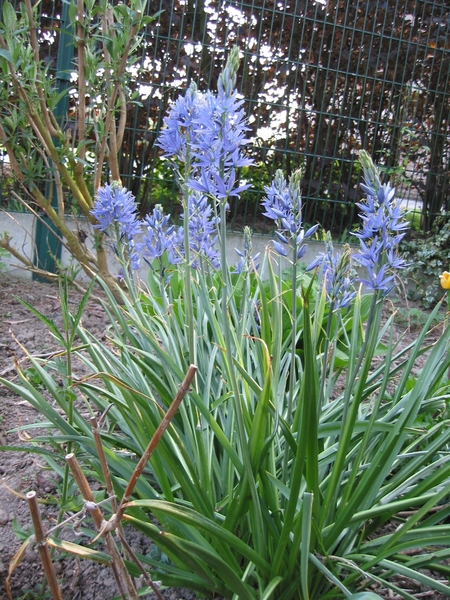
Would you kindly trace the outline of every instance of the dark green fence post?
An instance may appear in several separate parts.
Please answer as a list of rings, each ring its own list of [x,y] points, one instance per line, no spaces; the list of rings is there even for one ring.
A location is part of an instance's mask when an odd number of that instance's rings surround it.
[[[57,273],[57,263],[61,256],[61,244],[57,238],[58,231],[47,215],[42,215],[42,221],[37,219],[35,234],[35,245],[34,264],[40,269],[53,273]],[[56,79],[57,85],[57,94],[69,89],[72,67],[72,62],[74,51],[73,28],[69,18],[70,1],[63,1],[58,51]],[[68,114],[69,97],[67,93],[61,97],[55,108],[54,115],[60,126]],[[50,183],[50,173],[47,178],[45,194],[47,198],[51,196],[51,205],[57,209],[57,196]],[[41,279],[36,275],[34,279]]]

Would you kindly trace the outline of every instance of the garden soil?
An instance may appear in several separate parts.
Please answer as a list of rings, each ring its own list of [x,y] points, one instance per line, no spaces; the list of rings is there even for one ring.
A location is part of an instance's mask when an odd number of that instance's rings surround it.
[[[22,370],[30,368],[24,349],[31,354],[46,357],[58,350],[56,343],[46,328],[18,299],[24,299],[61,326],[62,322],[57,286],[28,280],[16,279],[2,274],[0,278],[0,375],[17,382],[15,360],[19,363]],[[46,467],[44,460],[37,455],[3,450],[0,454],[0,594],[0,600],[7,599],[5,584],[11,560],[21,544],[13,528],[31,529],[31,521],[25,495],[30,490],[36,491],[38,499],[49,501],[57,491],[58,482]],[[92,562],[70,558],[55,561],[55,569],[59,579],[64,600],[109,600],[119,595],[110,569]],[[19,446],[27,443],[27,437],[36,431],[27,431],[26,426],[42,419],[37,412],[18,396],[0,384],[0,446]],[[38,555],[32,547],[28,547],[21,563],[14,571],[11,580],[12,598],[40,598],[42,593],[43,571]],[[106,341],[107,319],[101,306],[93,301],[89,301],[83,319],[83,326]],[[437,600],[445,597],[426,589],[414,587],[413,582],[396,580],[396,584],[418,598]],[[137,553],[145,554],[150,551],[150,541],[134,531],[126,530],[127,541]],[[57,508],[51,504],[41,504],[41,510],[46,531],[55,524],[57,517]],[[172,600],[195,600],[196,596],[188,590],[161,590],[164,598]],[[397,328],[399,336],[404,334],[404,345],[413,340],[418,332],[406,318]],[[72,312],[76,311],[81,297],[80,293],[73,291],[70,295]],[[64,530],[63,539],[75,540],[75,534],[70,530]],[[385,590],[375,590],[387,598],[400,598]],[[155,595],[146,595],[147,600],[154,599]]]

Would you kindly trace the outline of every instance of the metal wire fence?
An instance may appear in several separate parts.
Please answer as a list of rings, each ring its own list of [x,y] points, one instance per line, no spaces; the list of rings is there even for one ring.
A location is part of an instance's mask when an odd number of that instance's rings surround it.
[[[258,204],[277,167],[288,175],[299,166],[303,169],[304,220],[310,224],[319,222],[336,236],[344,237],[357,221],[360,171],[357,161],[359,149],[367,149],[396,187],[406,207],[417,212],[423,231],[428,230],[437,215],[450,210],[450,147],[449,128],[450,96],[450,3],[420,0],[374,1],[320,0],[152,0],[146,3],[148,14],[161,13],[147,28],[143,38],[140,62],[133,66],[132,84],[140,102],[128,106],[126,135],[122,146],[121,169],[123,182],[140,201],[143,214],[156,202],[177,213],[176,184],[155,143],[168,106],[194,80],[200,89],[214,88],[230,47],[238,44],[242,58],[238,83],[249,121],[252,154],[257,166],[240,174],[253,185],[230,208],[230,228],[237,231],[245,224],[262,233],[269,231]],[[49,60],[54,60],[61,3],[42,1],[43,50]]]

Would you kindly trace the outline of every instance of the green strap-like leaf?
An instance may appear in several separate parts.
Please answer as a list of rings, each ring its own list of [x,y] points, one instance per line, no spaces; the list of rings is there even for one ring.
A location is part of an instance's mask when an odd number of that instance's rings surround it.
[[[259,568],[267,572],[270,572],[270,565],[263,558],[260,554],[235,535],[210,519],[188,507],[180,507],[173,503],[155,500],[138,500],[130,503],[127,506],[145,507],[151,510],[156,510],[190,525],[209,533],[210,535],[218,537],[222,542],[234,548]]]
[[[178,543],[181,549],[195,557],[200,561],[211,567],[218,577],[220,577],[228,589],[234,592],[240,600],[256,600],[256,596],[254,591],[249,585],[244,583],[230,566],[216,553],[204,547],[186,540],[177,537],[170,534],[164,534],[167,538],[172,539]]]
[[[12,57],[10,52],[6,50],[2,49],[0,49],[0,57],[2,57],[12,64]]]
[[[50,331],[61,344],[64,348],[65,344],[64,336],[60,332],[54,321],[42,313],[36,308],[32,305],[26,301],[20,298],[16,298],[45,324]]]

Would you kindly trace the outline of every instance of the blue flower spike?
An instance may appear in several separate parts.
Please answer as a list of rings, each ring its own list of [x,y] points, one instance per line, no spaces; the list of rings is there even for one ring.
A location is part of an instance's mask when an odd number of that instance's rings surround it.
[[[90,212],[99,222],[93,227],[108,235],[111,228],[114,228],[118,234],[119,242],[124,242],[127,248],[130,265],[131,269],[135,270],[139,269],[140,263],[139,251],[141,246],[135,243],[135,239],[141,232],[141,224],[137,218],[137,208],[133,194],[125,188],[118,182],[114,181],[113,182],[97,189],[94,207]],[[117,247],[113,246],[115,251],[117,252]]]
[[[381,184],[378,171],[371,158],[364,150],[360,152],[360,162],[364,172],[364,183],[360,185],[367,195],[366,202],[356,204],[361,211],[360,215],[363,223],[361,231],[353,235],[359,239],[360,245],[360,251],[354,255],[354,260],[360,265],[367,269],[367,279],[359,279],[370,289],[381,292],[385,297],[395,285],[395,272],[406,267],[406,261],[398,254],[398,245],[405,235],[409,225],[405,219],[399,202],[395,197],[395,190],[389,183]]]
[[[271,186],[265,186],[266,196],[262,199],[262,204],[265,209],[263,215],[275,221],[277,228],[275,232],[278,241],[274,241],[274,249],[280,256],[288,257],[288,246],[296,246],[296,261],[304,256],[307,248],[305,240],[311,237],[317,231],[318,225],[313,226],[305,232],[302,220],[302,209],[301,186],[302,172],[298,169],[290,178],[288,185],[281,170],[277,170]]]

